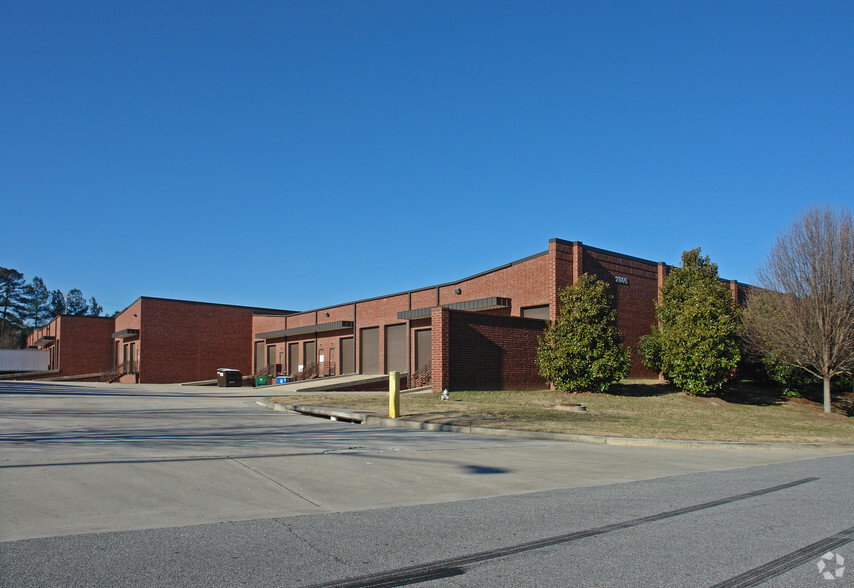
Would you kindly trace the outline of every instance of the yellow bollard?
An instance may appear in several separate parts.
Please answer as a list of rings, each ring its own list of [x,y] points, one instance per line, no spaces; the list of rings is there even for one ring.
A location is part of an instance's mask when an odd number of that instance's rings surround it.
[[[398,418],[400,411],[400,373],[396,371],[391,371],[389,374],[389,418]]]

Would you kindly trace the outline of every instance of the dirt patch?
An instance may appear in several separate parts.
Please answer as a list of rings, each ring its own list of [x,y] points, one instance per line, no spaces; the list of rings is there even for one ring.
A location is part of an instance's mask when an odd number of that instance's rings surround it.
[[[711,396],[693,396],[685,394],[685,398],[691,401],[713,406],[728,406],[729,404],[726,400],[717,397]]]
[[[815,418],[819,418],[824,420],[843,421],[849,421],[849,417],[841,414],[833,413],[823,413],[811,415]]]
[[[815,407],[819,408],[824,407],[822,403],[810,400],[805,398],[799,397],[792,397],[787,399],[787,402],[791,404],[798,405]]]

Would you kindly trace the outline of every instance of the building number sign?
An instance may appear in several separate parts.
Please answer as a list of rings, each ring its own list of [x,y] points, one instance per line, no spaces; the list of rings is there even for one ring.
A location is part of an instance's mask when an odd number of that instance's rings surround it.
[[[615,276],[615,279],[614,277],[616,283],[621,284],[628,285],[628,278],[620,276]]]

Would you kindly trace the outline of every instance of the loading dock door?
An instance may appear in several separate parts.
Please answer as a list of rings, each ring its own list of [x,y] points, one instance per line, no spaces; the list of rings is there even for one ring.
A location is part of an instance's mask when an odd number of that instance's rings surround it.
[[[299,360],[299,343],[290,343],[288,346],[288,374],[292,376],[296,376],[298,372]]]
[[[355,363],[355,343],[353,337],[340,338],[340,357],[339,362],[341,374],[351,374],[356,372]]]
[[[432,329],[415,330],[415,367],[416,371],[422,368],[427,364],[431,362],[432,352]]]
[[[360,362],[361,368],[360,372],[363,374],[379,374],[379,327],[360,329]]]
[[[304,354],[303,359],[304,365],[304,369],[308,368],[309,365],[316,363],[317,359],[316,352],[316,341],[308,341],[304,343]]]
[[[264,349],[265,341],[256,341],[255,344],[254,371],[255,375],[261,372],[264,366],[263,362],[264,360]]]
[[[387,373],[393,371],[404,372],[408,371],[407,334],[407,327],[405,323],[398,325],[385,326],[385,367]]]

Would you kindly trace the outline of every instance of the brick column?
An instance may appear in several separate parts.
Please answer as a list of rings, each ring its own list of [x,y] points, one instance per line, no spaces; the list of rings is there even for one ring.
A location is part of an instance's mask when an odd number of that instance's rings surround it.
[[[583,251],[582,242],[576,240],[573,244],[573,279],[572,284],[575,285],[583,272]]]
[[[431,337],[431,388],[433,392],[440,392],[446,388],[450,390],[449,355],[449,309],[440,307],[434,307],[431,313],[432,332]]]
[[[548,278],[549,298],[549,319],[553,322],[557,319],[558,295],[558,291],[559,287],[558,280],[559,265],[557,257],[557,251],[558,245],[555,239],[549,241],[548,259],[549,258],[548,270],[549,274]]]

